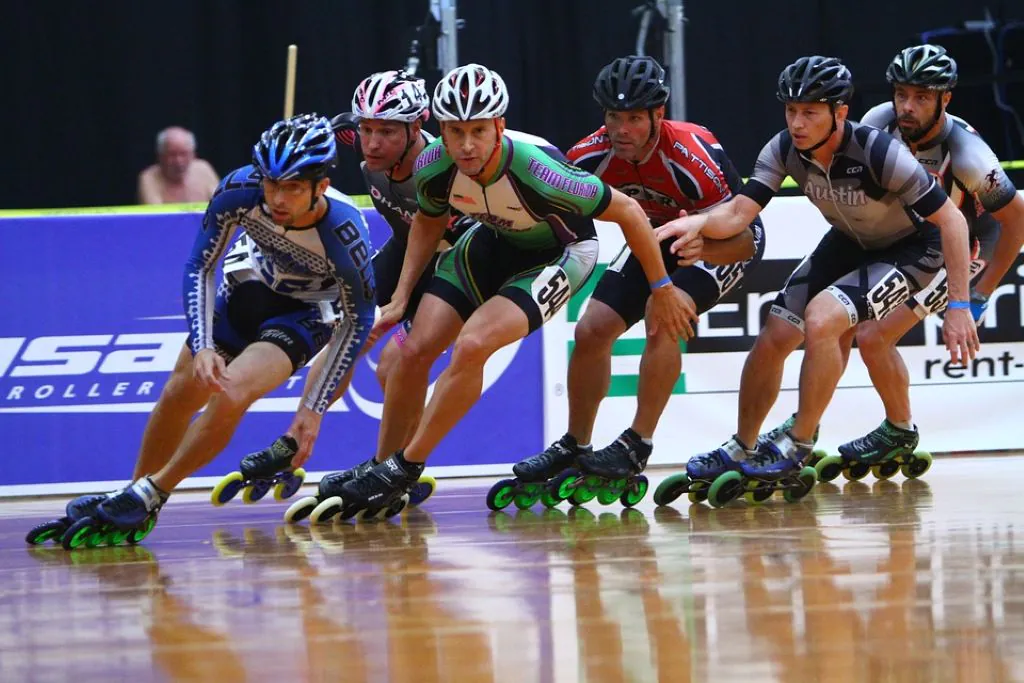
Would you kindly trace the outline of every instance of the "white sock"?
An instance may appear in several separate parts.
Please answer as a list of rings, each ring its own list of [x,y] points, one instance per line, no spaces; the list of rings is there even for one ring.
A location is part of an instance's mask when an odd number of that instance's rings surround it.
[[[911,419],[910,421],[904,422],[890,421],[891,424],[903,430],[908,431],[913,431],[914,427]]]

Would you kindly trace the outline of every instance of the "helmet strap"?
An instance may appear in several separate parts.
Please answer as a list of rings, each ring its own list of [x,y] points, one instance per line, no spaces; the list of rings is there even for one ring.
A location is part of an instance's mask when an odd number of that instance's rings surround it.
[[[405,122],[405,126],[407,141],[402,154],[398,160],[388,173],[389,181],[393,178],[394,175],[404,162],[405,159],[414,143],[411,133],[411,125],[409,122]]]
[[[496,117],[493,121],[496,133],[496,143],[490,154],[478,173],[472,177],[473,180],[481,184],[479,180],[495,156],[500,154],[502,147],[502,137],[498,125],[498,120]]]
[[[945,112],[945,108],[942,102],[943,91],[939,90],[937,94],[936,108],[935,113],[930,122],[925,126],[923,126],[921,132],[916,135],[907,137],[909,142],[916,144],[927,137],[930,131],[934,128]]]
[[[829,133],[820,141],[811,147],[805,150],[801,150],[805,153],[812,153],[827,143],[838,129],[836,115],[836,103],[832,102],[830,106],[832,118],[832,124]]]

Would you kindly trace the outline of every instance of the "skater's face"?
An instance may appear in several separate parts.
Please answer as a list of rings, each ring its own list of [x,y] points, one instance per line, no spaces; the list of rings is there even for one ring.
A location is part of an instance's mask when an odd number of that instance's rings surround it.
[[[947,104],[951,98],[951,92],[941,92],[921,87],[905,85],[894,85],[893,102],[898,125],[905,138],[912,141],[922,139],[937,122],[941,113],[941,108]]]
[[[787,127],[795,146],[799,150],[807,150],[831,135],[833,122],[833,113],[831,105],[822,102],[802,103],[788,102],[785,107]],[[838,130],[842,130],[848,110],[848,105],[840,105],[835,107],[835,122]]]
[[[460,172],[471,177],[481,175],[486,164],[491,160],[500,136],[504,130],[504,118],[479,120],[442,122],[441,130],[445,146]]]
[[[399,164],[411,141],[416,139],[420,132],[421,122],[409,124],[402,122],[367,119],[363,119],[359,125],[359,135],[361,150],[368,169],[373,172],[382,172],[390,170]]]
[[[308,180],[286,180],[276,181],[264,178],[262,182],[264,199],[274,223],[281,226],[308,226],[311,222],[310,215],[315,204],[323,195],[329,185],[329,180],[325,178],[315,183]]]
[[[646,156],[655,140],[654,131],[659,128],[664,117],[665,108],[661,105],[650,112],[645,109],[629,111],[619,111],[605,110],[604,121],[615,156],[630,162],[640,161]]]

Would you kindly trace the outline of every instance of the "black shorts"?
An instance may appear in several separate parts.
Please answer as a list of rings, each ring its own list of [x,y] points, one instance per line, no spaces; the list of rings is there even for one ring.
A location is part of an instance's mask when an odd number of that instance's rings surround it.
[[[806,306],[820,292],[827,291],[847,309],[851,327],[866,320],[882,320],[932,281],[944,265],[938,228],[925,228],[882,249],[868,250],[835,228],[830,230],[790,276],[771,307],[771,312],[804,331],[804,318]]]
[[[665,240],[660,244],[665,267],[675,286],[685,292],[693,299],[699,315],[708,311],[723,297],[740,283],[748,270],[762,259],[765,245],[764,230],[760,224],[753,224],[750,229],[754,232],[755,255],[746,261],[719,266],[710,265],[702,261],[690,266],[677,266],[678,258],[669,251],[672,240]],[[628,246],[624,246],[601,277],[593,293],[593,298],[607,305],[619,315],[629,328],[644,318],[647,300],[651,292],[649,281],[640,264]]]
[[[376,288],[376,302],[379,307],[383,307],[391,301],[400,278],[407,246],[404,242],[392,237],[385,244],[372,258]],[[438,254],[434,254],[412,291],[404,317],[404,321],[412,321],[422,298],[428,289],[437,263]]]
[[[332,321],[325,321],[325,312],[330,319],[336,314],[330,303],[305,302],[276,292],[259,280],[236,280],[228,276],[222,283],[218,291],[214,311],[213,339],[216,351],[229,362],[242,353],[247,346],[258,341],[267,342],[279,347],[287,354],[293,365],[293,372],[305,366],[329,341],[334,329]]]

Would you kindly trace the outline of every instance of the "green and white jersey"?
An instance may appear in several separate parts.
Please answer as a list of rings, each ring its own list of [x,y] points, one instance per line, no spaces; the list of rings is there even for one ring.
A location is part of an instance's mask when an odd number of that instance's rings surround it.
[[[545,139],[507,129],[503,136],[499,171],[495,179],[485,186],[460,172],[439,138],[425,148],[416,161],[414,174],[419,210],[431,217],[441,216],[453,210],[479,221],[504,237],[516,247],[532,250],[574,243],[597,236],[592,219],[604,212],[611,200],[611,188],[597,177],[569,164],[561,153]]]

